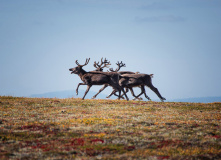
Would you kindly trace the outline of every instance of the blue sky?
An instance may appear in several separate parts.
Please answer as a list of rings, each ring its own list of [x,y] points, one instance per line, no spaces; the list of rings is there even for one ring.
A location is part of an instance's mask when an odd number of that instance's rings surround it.
[[[0,0],[0,52],[1,56],[0,61],[0,95],[26,96],[53,91],[72,90],[75,92],[76,85],[82,80],[76,75],[70,75],[68,69],[76,66],[75,59],[84,64],[86,58],[91,58],[90,63],[83,68],[87,71],[94,70],[93,61],[99,61],[101,57],[105,57],[110,60],[114,69],[116,61],[123,61],[127,66],[121,70],[137,71],[149,74],[154,74],[153,82],[154,86],[158,88],[162,95],[168,99],[179,98],[214,96],[221,96],[221,74],[220,70],[221,66],[221,0],[215,0],[99,0],[40,0],[36,1],[24,0]],[[156,95],[150,90],[146,89],[147,93],[151,98],[156,99]],[[92,87],[91,90],[96,91],[102,86],[98,87]],[[111,89],[107,89],[104,93],[108,94]],[[86,87],[82,86],[81,89],[85,90]]]

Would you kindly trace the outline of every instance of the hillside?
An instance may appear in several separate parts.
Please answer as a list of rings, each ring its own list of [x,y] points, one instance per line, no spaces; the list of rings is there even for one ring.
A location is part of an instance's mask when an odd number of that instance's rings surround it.
[[[221,159],[221,103],[214,103],[154,102],[115,100],[82,100],[78,98],[68,98],[64,99],[50,98],[36,98],[0,97],[0,112],[1,116],[0,123],[0,159],[89,159],[172,159],[176,160],[191,159]]]
[[[34,94],[30,95],[30,97],[43,98],[74,98],[82,98],[85,92],[84,90],[79,90],[79,95],[76,95],[75,90],[67,90],[63,91],[58,91],[50,92],[39,94]],[[191,97],[193,98],[189,98],[171,99],[167,99],[167,101],[172,102],[185,102],[208,103],[217,102],[221,102],[221,97]],[[86,96],[86,99],[89,99],[93,97],[97,92],[91,91],[90,90]],[[100,93],[97,97],[97,99],[106,99],[107,95]],[[129,99],[133,99],[133,98],[129,92],[128,95]],[[113,96],[109,99],[115,99],[117,98]],[[153,101],[161,101],[158,99],[153,99]],[[148,100],[147,99],[143,97],[144,100]]]

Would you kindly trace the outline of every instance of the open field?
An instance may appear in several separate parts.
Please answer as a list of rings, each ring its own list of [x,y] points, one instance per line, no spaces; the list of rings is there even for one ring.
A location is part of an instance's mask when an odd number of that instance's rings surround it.
[[[155,159],[221,159],[221,103],[187,103],[131,101],[120,100],[84,100],[71,98],[67,99],[31,98],[5,97],[0,97],[0,159]]]

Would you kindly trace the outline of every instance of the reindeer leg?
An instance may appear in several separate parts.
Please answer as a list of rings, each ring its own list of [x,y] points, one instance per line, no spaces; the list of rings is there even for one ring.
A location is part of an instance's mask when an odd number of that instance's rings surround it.
[[[88,85],[84,83],[79,83],[76,90],[76,95],[78,95],[78,90],[80,85]]]
[[[128,87],[124,87],[126,88],[125,92],[127,93],[129,91]]]
[[[116,95],[114,96],[118,97],[120,96],[116,94],[118,93],[115,93],[119,91],[115,90],[106,98],[108,98],[113,95]],[[122,99],[126,99],[123,97],[125,95],[124,94],[120,95],[121,100]]]
[[[122,90],[123,92],[123,93],[128,101],[129,99],[126,94],[124,90],[124,86],[119,84],[119,81],[115,82],[114,84],[114,82],[110,84],[115,90],[119,92],[118,100],[119,98],[120,100],[121,92]]]
[[[100,91],[91,98],[94,99],[95,99],[97,95],[105,89],[108,85],[106,84],[99,90]]]
[[[87,85],[87,90],[86,90],[84,95],[82,99],[83,101],[85,97],[91,87],[91,85]]]
[[[117,92],[116,90],[114,94],[114,95],[118,97]]]
[[[116,85],[114,85],[113,88],[114,89],[110,95],[110,97],[113,93],[114,94],[119,98],[117,98],[119,101],[121,94],[121,92],[122,88],[120,86]],[[119,95],[116,95],[117,90],[119,93]]]
[[[127,78],[126,80],[120,81],[119,84],[120,90],[124,91],[123,92],[123,93],[122,97],[124,94],[127,100],[128,102],[129,100],[129,99],[125,91],[124,90],[125,87],[127,92],[129,90],[127,88],[129,87],[125,84],[127,84]]]
[[[139,99],[137,100],[141,100],[143,99],[138,97],[142,94],[142,93],[137,96],[135,95],[133,90],[131,86],[129,89],[130,90],[133,97],[135,97],[134,100]]]
[[[142,91],[142,92],[148,100],[152,100],[147,96],[145,89],[145,86],[143,85],[140,86],[140,87]],[[136,96],[139,97],[139,96],[140,95]]]
[[[134,96],[137,98],[143,94],[144,94],[147,99],[150,100],[151,100],[147,95],[145,90],[145,86],[143,85],[141,85],[140,89],[141,87],[141,92],[138,96]]]
[[[122,89],[123,92],[123,96],[124,94],[127,100],[128,101],[129,101],[129,97],[128,99],[126,92],[124,91],[124,87],[121,87],[121,90],[119,92],[119,99],[120,97],[120,92]]]
[[[167,100],[163,97],[162,97],[157,88],[156,88],[151,84],[148,85],[148,86],[152,91],[156,93],[159,98],[160,98],[162,102],[165,100]]]
[[[120,97],[122,99],[126,99],[123,97],[124,95],[123,93]],[[115,89],[115,92],[113,94],[118,97],[119,96],[115,93],[117,92]]]
[[[125,95],[126,92],[127,94],[128,90],[129,92],[128,87],[124,87],[127,89],[125,89],[125,93],[123,93],[120,97],[120,98],[125,99],[123,96]],[[117,95],[115,94],[115,96],[119,96]],[[123,90],[124,90],[124,89],[123,88]]]
[[[143,92],[146,98],[151,101],[151,100],[147,95],[145,89],[145,85],[144,87],[142,84],[141,89],[143,88]]]
[[[117,92],[114,88],[110,95],[105,98],[110,98],[111,96]]]
[[[128,99],[126,92],[124,90],[125,86],[126,88],[128,87],[121,82],[119,86],[117,88],[118,92],[119,90],[119,95],[118,100],[120,97],[121,96],[126,95],[125,96],[127,100],[128,101],[129,101],[129,97]],[[121,95],[120,94],[122,90],[123,94]]]
[[[118,100],[120,100],[121,92],[121,90],[117,91],[119,92]]]

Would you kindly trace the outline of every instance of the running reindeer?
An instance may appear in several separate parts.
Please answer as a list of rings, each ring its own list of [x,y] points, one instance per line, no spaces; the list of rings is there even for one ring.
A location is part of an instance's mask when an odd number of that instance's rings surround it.
[[[135,87],[140,86],[141,88],[141,93],[135,97],[137,98],[143,94],[144,94],[147,99],[149,99],[150,98],[146,95],[145,86],[149,87],[152,91],[156,93],[156,94],[160,99],[162,102],[167,99],[163,98],[157,88],[153,86],[152,81],[153,74],[124,74],[122,75],[121,76],[121,77],[119,81],[119,85],[123,87],[125,87],[125,86],[129,88],[131,87]]]
[[[122,63],[122,60],[121,63],[117,62],[118,68],[114,71],[111,67],[110,71],[113,71],[110,73],[116,72],[120,74],[119,85],[124,88],[129,89],[134,97],[138,99],[143,93],[147,99],[150,100],[150,98],[146,95],[145,86],[149,87],[152,91],[156,93],[157,95],[161,100],[162,101],[166,100],[165,98],[161,96],[160,91],[159,93],[158,89],[153,86],[152,81],[153,74],[140,74],[137,72],[126,71],[122,71],[118,72],[120,69],[120,68],[125,66],[126,65]],[[141,88],[141,92],[140,94],[136,96],[133,91],[132,87],[139,87]],[[104,85],[103,88],[101,88],[97,94],[92,97],[95,98],[96,98],[97,95],[105,89],[108,85]],[[106,98],[108,98],[117,92],[118,91],[114,89],[111,94]]]
[[[125,67],[126,65],[121,61],[122,62],[118,62],[115,64],[119,67],[114,70],[113,69],[113,68],[108,69],[112,72],[116,72],[120,74],[120,75],[129,74],[138,74],[139,72],[123,71],[118,71],[122,68],[120,67]],[[135,95],[133,90],[132,88],[134,87],[130,87],[126,86],[125,85],[126,93],[128,92],[128,88],[130,90],[133,97],[136,97],[133,99],[137,99],[142,100],[142,98],[139,98],[141,97]],[[99,91],[96,95],[93,96],[93,99],[96,98],[97,95],[105,89],[108,85],[104,85]],[[106,97],[109,98],[114,94],[115,96],[119,96],[116,94],[117,90],[113,89],[113,92],[108,96]],[[149,100],[151,99],[146,95],[146,92],[144,92],[145,97]],[[122,94],[120,98],[125,99]],[[141,86],[134,86],[136,87],[140,87],[141,89]],[[95,64],[97,63],[95,62],[94,62]],[[120,77],[121,79],[121,76]]]
[[[113,68],[108,69],[112,72],[110,73],[119,73],[120,75],[125,74],[136,74],[136,73],[129,71],[118,71],[122,68],[120,67],[125,67],[126,65],[121,61],[120,63],[119,61],[115,64],[119,67],[117,69],[113,70]],[[132,87],[124,87],[126,88],[126,92],[127,94],[129,88],[132,94],[135,98],[136,99],[140,99],[141,101],[141,98],[137,98],[133,91]],[[101,92],[107,87],[109,86],[106,84],[98,91],[98,93],[93,96],[92,99],[96,98],[97,95]],[[99,70],[101,71],[104,69],[100,70],[99,67],[97,67],[99,63],[98,61],[98,64],[95,60],[94,65],[94,67],[98,68],[95,70]],[[116,96],[119,96],[115,94],[117,93],[115,92],[118,92],[114,89],[112,90],[116,91],[112,93]],[[113,94],[111,94],[106,98],[111,98],[109,97]],[[120,98],[124,99],[124,98],[122,95]]]
[[[82,68],[85,66],[89,63],[90,59],[91,58],[87,59],[84,65],[80,65],[76,59],[75,63],[77,64],[77,67],[73,68],[70,68],[69,71],[71,71],[71,74],[76,74],[80,77],[83,82],[84,83],[79,83],[76,90],[76,94],[78,94],[78,89],[80,85],[87,85],[87,90],[86,90],[84,95],[82,99],[83,100],[88,92],[90,90],[91,86],[96,85],[109,85],[119,92],[118,100],[119,98],[120,100],[121,91],[123,92],[127,100],[129,100],[125,92],[121,86],[119,84],[119,76],[121,76],[117,73],[107,72],[97,72],[95,71],[91,72],[87,72]]]

